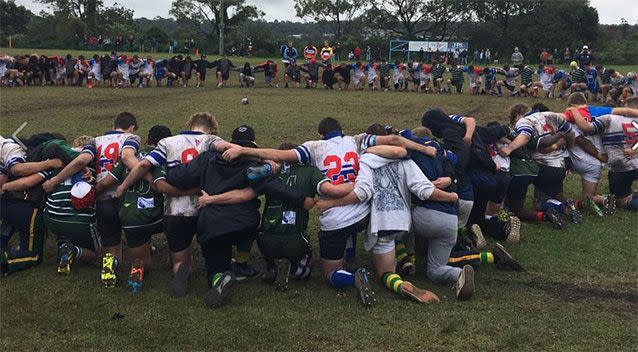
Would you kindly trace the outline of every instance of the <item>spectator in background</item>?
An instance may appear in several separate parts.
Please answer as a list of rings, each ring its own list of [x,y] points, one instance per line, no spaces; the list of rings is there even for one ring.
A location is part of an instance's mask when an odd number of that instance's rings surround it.
[[[372,51],[370,46],[368,44],[366,51],[366,62],[370,62],[372,58]]]
[[[556,47],[553,52],[553,56],[552,58],[555,64],[559,64],[561,60],[561,56],[559,51]]]
[[[287,46],[282,49],[282,60],[284,63],[286,67],[287,67],[291,60],[296,61],[298,57],[298,53],[296,48],[293,47],[293,45],[292,41],[287,42]]]
[[[485,49],[482,49],[479,55],[479,62],[481,65],[485,63],[485,53],[486,53]]]
[[[549,56],[549,52],[545,49],[544,48],[539,57],[540,58],[540,62],[544,65],[547,65],[547,63]]]
[[[486,48],[485,54],[485,58],[486,64],[490,64],[491,62],[491,52],[489,48],[487,50]]]
[[[130,52],[135,51],[134,44],[135,44],[135,40],[133,35],[130,35],[128,38],[128,47]]]
[[[151,39],[151,51],[152,53],[156,53],[157,52],[158,42],[157,38],[154,35]]]
[[[360,61],[361,55],[361,50],[358,46],[353,50],[354,56],[354,60],[356,61]]]
[[[569,47],[566,47],[563,54],[563,60],[565,64],[569,63],[572,59],[572,53]]]
[[[104,40],[102,36],[103,35],[99,35],[97,41],[98,47],[100,51],[104,50]]]
[[[425,60],[425,52],[422,46],[419,51],[419,57],[421,62],[424,62]]]
[[[480,62],[480,54],[478,49],[475,49],[473,53],[472,63],[475,64],[479,64]]]
[[[330,46],[328,41],[324,39],[324,43],[322,48],[321,49],[320,53],[320,57],[323,63],[323,64],[327,64],[331,62],[333,58],[334,54],[333,48]]]
[[[580,67],[585,67],[586,65],[590,65],[593,63],[594,57],[587,45],[584,45],[582,51],[577,55],[577,59]]]
[[[316,56],[318,52],[316,47],[310,42],[308,42],[308,43],[304,49],[303,50],[304,59],[307,61],[309,61],[316,58]]]
[[[516,47],[515,46],[514,51],[511,56],[511,62],[513,66],[517,67],[523,63],[524,57],[522,53],[520,52],[518,47]]]
[[[468,51],[467,49],[463,49],[460,54],[463,66],[464,65],[468,65]]]
[[[139,40],[139,50],[140,52],[144,52],[145,50],[145,44],[144,37],[140,37]]]

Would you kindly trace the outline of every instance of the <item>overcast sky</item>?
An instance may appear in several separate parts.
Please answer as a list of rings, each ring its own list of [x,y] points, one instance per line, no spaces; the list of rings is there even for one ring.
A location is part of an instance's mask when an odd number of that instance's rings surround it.
[[[630,24],[634,24],[638,23],[638,1],[634,0],[590,0],[592,6],[598,9],[600,22],[604,24],[619,24],[622,17],[626,18]],[[282,20],[301,21],[295,16],[295,12],[292,0],[247,0],[247,3],[256,5],[261,10],[265,12],[265,19],[269,21],[277,20]],[[153,18],[157,16],[165,17],[169,17],[168,12],[171,6],[172,0],[119,0],[118,2],[135,11],[135,17],[142,17]],[[44,8],[42,5],[32,0],[16,0],[16,3],[23,5],[37,13]],[[104,0],[107,5],[113,4],[116,1],[108,0]]]

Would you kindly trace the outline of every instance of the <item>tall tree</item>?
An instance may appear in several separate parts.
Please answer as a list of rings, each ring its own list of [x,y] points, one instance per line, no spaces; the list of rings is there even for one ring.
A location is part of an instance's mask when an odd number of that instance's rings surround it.
[[[367,23],[374,24],[377,28],[390,30],[406,39],[415,39],[426,36],[432,38],[442,40],[454,34],[471,15],[467,0],[372,0],[372,7],[366,13]]]
[[[8,1],[0,0],[0,36],[6,36],[24,33],[27,31],[27,25],[34,14],[23,6],[17,6],[13,0]]]
[[[37,0],[41,3],[47,5],[55,12],[59,12],[73,18],[78,19],[85,24],[89,30],[95,30],[98,20],[98,16],[104,5],[103,0]]]
[[[314,20],[315,22],[328,24],[332,28],[335,38],[339,39],[347,32],[349,24],[358,16],[364,13],[369,3],[369,0],[294,0],[296,13],[296,16],[300,18],[308,18]]]
[[[539,0],[487,0],[485,1],[475,1],[471,2],[472,8],[478,20],[494,24],[499,30],[499,35],[503,37],[507,36],[511,29],[512,20],[519,16],[527,14],[533,11],[543,2]]]
[[[223,0],[223,9],[220,0],[174,0],[170,12],[178,21],[189,25],[209,39],[219,35],[220,29],[220,20],[223,12],[224,16],[224,27],[229,28],[236,27],[249,20],[253,20],[262,17],[264,13],[258,10],[256,6],[245,4],[245,0]]]

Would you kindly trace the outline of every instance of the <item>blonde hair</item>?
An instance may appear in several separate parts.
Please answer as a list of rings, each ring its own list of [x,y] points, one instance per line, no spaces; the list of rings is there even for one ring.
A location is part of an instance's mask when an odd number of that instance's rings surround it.
[[[192,115],[186,123],[186,127],[191,130],[196,127],[202,127],[208,130],[210,134],[216,135],[218,132],[218,123],[215,117],[211,114],[207,112],[197,112]]]
[[[587,99],[585,95],[581,92],[575,92],[571,94],[570,94],[567,100],[568,105],[571,106],[575,106],[586,105],[587,103]]]
[[[432,133],[430,129],[426,127],[416,127],[411,131],[414,136],[422,138],[426,137],[430,139],[432,139],[434,138]]]
[[[82,135],[80,136],[79,136],[73,140],[73,147],[75,148],[79,148],[83,147],[87,144],[88,144],[92,137],[87,135]]]

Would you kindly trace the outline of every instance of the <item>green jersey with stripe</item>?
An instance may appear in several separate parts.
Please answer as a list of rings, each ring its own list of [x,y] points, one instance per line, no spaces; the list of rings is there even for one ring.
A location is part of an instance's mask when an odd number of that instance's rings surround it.
[[[119,214],[120,219],[123,229],[131,229],[140,228],[155,225],[163,220],[164,196],[160,193],[154,190],[148,182],[142,179],[128,189],[123,199]],[[113,169],[108,173],[120,183],[127,177],[130,172],[122,162],[118,162]],[[153,178],[153,182],[166,179],[166,170],[162,167],[155,167],[150,171]],[[137,155],[141,160],[154,149],[150,147],[146,147]]]
[[[522,70],[520,74],[521,76],[521,83],[529,88],[532,84],[533,79],[533,75],[535,72],[531,67],[527,66],[525,66],[523,70]]]
[[[74,184],[73,180],[76,176],[65,180],[61,183],[50,193],[47,196],[44,209],[45,214],[56,221],[61,222],[80,224],[94,223],[96,219],[95,210],[95,204],[92,204],[89,208],[79,209],[74,208],[71,203],[71,190]],[[47,170],[39,173],[44,179],[48,180],[57,175],[59,170]]]

